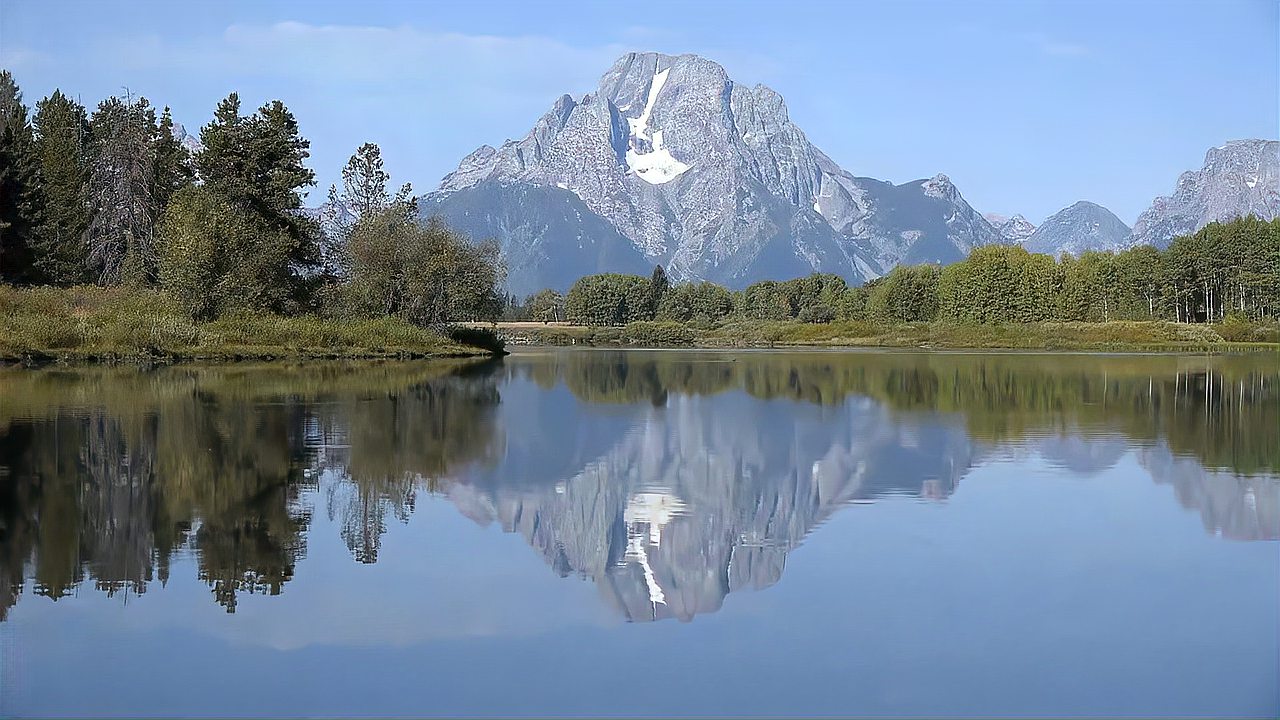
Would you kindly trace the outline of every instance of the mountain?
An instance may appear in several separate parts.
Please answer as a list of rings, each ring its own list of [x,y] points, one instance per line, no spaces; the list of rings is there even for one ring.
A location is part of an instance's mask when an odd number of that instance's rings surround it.
[[[1121,249],[1130,235],[1130,228],[1106,208],[1088,201],[1079,201],[1047,218],[1025,241],[1024,246],[1028,251],[1056,256],[1066,253],[1077,256],[1086,251],[1103,251]]]
[[[962,258],[975,246],[1008,241],[968,204],[945,175],[898,185],[850,174],[815,147],[789,117],[783,98],[769,87],[737,85],[720,65],[695,55],[625,54],[603,75],[596,89],[580,98],[560,96],[523,139],[478,148],[419,203],[424,215],[436,215],[472,237],[498,237],[506,251],[511,291],[524,294],[547,286],[564,289],[585,272],[613,271],[644,272],[661,262],[675,279],[708,279],[736,288],[766,278],[784,279],[816,271],[837,273],[854,282],[876,277],[900,262],[948,262]]]
[[[1138,218],[1129,241],[1131,245],[1151,244],[1161,248],[1167,247],[1173,237],[1191,233],[1214,221],[1228,221],[1251,213],[1267,221],[1280,215],[1280,140],[1249,139],[1233,141],[1207,151],[1202,169],[1182,173],[1172,195],[1159,197]]]
[[[1000,235],[1010,242],[1019,243],[1031,236],[1037,227],[1020,214],[1016,214],[1010,217],[994,213],[984,213],[983,217],[998,231]]]
[[[193,135],[188,132],[183,124],[175,122],[171,129],[172,136],[192,154],[198,153],[203,147],[197,135]]]

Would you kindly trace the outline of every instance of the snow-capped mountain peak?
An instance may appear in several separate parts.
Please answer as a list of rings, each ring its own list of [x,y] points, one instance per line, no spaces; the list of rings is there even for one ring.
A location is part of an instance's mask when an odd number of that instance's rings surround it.
[[[424,214],[438,214],[468,234],[500,238],[507,253],[513,292],[568,286],[585,269],[643,272],[661,262],[676,279],[705,278],[737,287],[764,278],[787,278],[815,271],[838,273],[855,282],[876,276],[899,262],[947,262],[962,258],[972,247],[1006,240],[966,203],[946,175],[898,186],[850,174],[816,148],[790,119],[783,97],[769,87],[737,85],[720,65],[696,55],[627,53],[605,72],[595,90],[578,99],[562,95],[523,139],[473,151],[421,202]]]

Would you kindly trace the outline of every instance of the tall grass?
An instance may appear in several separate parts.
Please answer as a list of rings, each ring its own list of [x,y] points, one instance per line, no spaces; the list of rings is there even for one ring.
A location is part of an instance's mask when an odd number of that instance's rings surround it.
[[[474,355],[493,351],[492,347],[479,347],[466,337],[445,337],[442,333],[393,318],[366,320],[338,320],[309,316],[286,317],[266,314],[237,314],[206,323],[194,323],[176,302],[162,292],[143,289],[85,287],[61,288],[17,288],[0,285],[0,359],[83,359],[130,360],[135,359],[329,357],[419,357],[433,355]]]

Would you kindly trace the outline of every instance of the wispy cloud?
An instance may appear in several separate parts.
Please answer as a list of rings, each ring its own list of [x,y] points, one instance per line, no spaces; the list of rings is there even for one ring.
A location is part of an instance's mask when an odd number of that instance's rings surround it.
[[[1085,57],[1093,54],[1093,48],[1084,44],[1055,38],[1043,33],[1025,33],[1022,38],[1045,55],[1057,57]]]
[[[485,96],[514,98],[531,97],[546,98],[568,89],[590,87],[611,61],[625,49],[622,44],[608,43],[580,48],[543,36],[504,36],[435,31],[409,26],[318,25],[289,21],[265,25],[235,24],[218,34],[179,39],[155,37],[119,39],[112,42],[112,56],[129,70],[176,69],[186,73],[226,77],[245,76],[276,79],[309,87],[342,85],[366,93],[431,89],[443,99],[455,96],[482,101]]]
[[[43,62],[48,62],[48,56],[41,52],[17,46],[0,47],[0,67],[15,72],[27,69]]]

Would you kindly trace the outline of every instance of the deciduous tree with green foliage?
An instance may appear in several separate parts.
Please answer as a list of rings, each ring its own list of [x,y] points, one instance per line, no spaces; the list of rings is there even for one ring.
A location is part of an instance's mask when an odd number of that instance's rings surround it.
[[[607,273],[582,277],[570,288],[565,301],[565,312],[569,323],[600,326],[623,325],[637,321],[653,319],[654,313],[651,278],[634,275]]]
[[[670,288],[663,296],[656,313],[657,319],[684,322],[694,321],[707,322],[716,322],[728,316],[733,310],[733,296],[726,288],[710,282],[680,283]]]
[[[158,273],[160,285],[181,301],[195,320],[207,320],[232,311],[281,311],[288,306],[289,276],[288,261],[294,241],[287,233],[263,227],[257,217],[204,186],[188,186],[175,193],[160,223]]]
[[[867,305],[867,313],[878,319],[917,322],[933,320],[939,312],[938,292],[941,269],[935,265],[897,266],[870,292]]]
[[[348,245],[351,273],[344,291],[346,306],[356,313],[366,315],[397,315],[417,324],[431,324],[471,320],[494,320],[502,313],[503,299],[501,287],[505,278],[498,244],[492,240],[474,244],[436,220],[423,225],[416,223],[414,207],[411,203],[398,203],[378,213],[361,219],[353,228]]]
[[[560,321],[564,318],[564,297],[558,292],[549,288],[540,291],[528,297],[525,302],[525,306],[530,318],[544,323]]]

